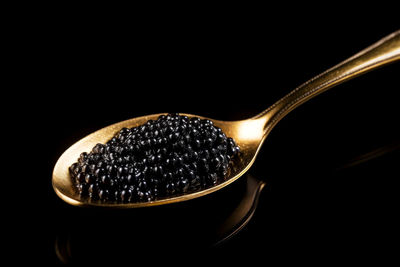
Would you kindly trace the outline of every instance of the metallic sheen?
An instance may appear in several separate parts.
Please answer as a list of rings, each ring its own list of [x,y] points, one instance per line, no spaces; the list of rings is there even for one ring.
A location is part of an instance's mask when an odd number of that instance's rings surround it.
[[[175,197],[148,202],[134,203],[113,203],[91,202],[81,199],[73,187],[68,170],[69,166],[76,161],[82,152],[89,152],[96,143],[105,143],[123,127],[134,127],[142,124],[151,119],[156,119],[160,114],[150,115],[131,119],[114,124],[99,130],[87,136],[76,143],[64,152],[55,165],[52,179],[53,187],[58,196],[69,204],[79,206],[98,206],[114,208],[129,208],[144,207],[184,201],[206,195],[216,191],[232,183],[246,172],[252,165],[265,139],[272,129],[284,116],[297,107],[317,95],[341,83],[381,66],[400,59],[400,31],[396,31],[348,59],[301,85],[263,112],[252,118],[240,121],[222,121],[210,119],[240,146],[241,152],[239,159],[234,163],[224,182],[206,190]],[[204,117],[188,114],[182,114],[191,117]]]

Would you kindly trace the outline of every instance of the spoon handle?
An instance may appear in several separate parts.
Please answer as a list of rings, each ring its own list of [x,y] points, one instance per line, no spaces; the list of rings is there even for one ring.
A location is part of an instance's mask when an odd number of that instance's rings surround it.
[[[331,68],[301,85],[282,98],[269,108],[252,119],[262,119],[266,122],[264,128],[265,137],[277,123],[292,110],[317,95],[341,83],[349,80],[368,71],[372,70],[389,63],[400,59],[400,29],[358,53],[346,60]]]

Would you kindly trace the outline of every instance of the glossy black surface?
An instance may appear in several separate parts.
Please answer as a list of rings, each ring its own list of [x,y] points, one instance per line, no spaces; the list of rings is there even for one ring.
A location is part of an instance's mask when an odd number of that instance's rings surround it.
[[[301,83],[359,51],[396,29],[393,25],[378,27],[367,21],[362,26],[346,27],[320,20],[325,32],[311,34],[314,23],[296,23],[290,27],[276,28],[255,23],[245,29],[233,28],[221,34],[196,30],[171,32],[156,42],[144,38],[134,39],[135,48],[115,36],[112,41],[103,43],[93,37],[78,37],[74,34],[66,38],[56,34],[52,47],[39,47],[42,57],[31,55],[32,61],[40,62],[40,71],[23,77],[42,90],[28,90],[17,97],[24,121],[16,124],[24,130],[13,130],[13,150],[18,152],[12,162],[23,160],[6,179],[16,182],[1,190],[9,192],[4,229],[7,234],[6,253],[16,262],[61,264],[62,260],[71,263],[93,262],[135,262],[143,259],[148,265],[158,262],[178,265],[188,263],[188,258],[200,262],[213,258],[219,262],[245,260],[250,264],[260,259],[266,265],[273,262],[319,263],[381,261],[394,259],[397,253],[394,243],[398,241],[399,135],[398,127],[399,109],[396,96],[399,88],[399,62],[369,73],[321,95],[292,112],[271,132],[250,172],[254,178],[267,182],[253,217],[247,225],[233,237],[217,246],[212,245],[222,238],[217,229],[231,213],[244,195],[246,176],[222,191],[205,198],[174,205],[138,210],[116,211],[90,210],[69,206],[56,196],[51,186],[51,170],[61,153],[76,141],[101,127],[133,117],[162,112],[182,112],[226,120],[244,119],[260,112]],[[119,49],[110,48],[114,43]]]

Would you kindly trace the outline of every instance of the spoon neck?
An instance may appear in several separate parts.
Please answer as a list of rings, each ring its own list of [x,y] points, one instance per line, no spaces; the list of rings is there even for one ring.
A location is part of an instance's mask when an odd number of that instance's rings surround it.
[[[264,136],[267,136],[275,125],[292,110],[316,96],[341,83],[349,80],[357,76],[379,67],[395,61],[400,60],[400,29],[358,53],[346,60],[331,68],[301,85],[282,98],[266,110],[250,119],[263,123]]]

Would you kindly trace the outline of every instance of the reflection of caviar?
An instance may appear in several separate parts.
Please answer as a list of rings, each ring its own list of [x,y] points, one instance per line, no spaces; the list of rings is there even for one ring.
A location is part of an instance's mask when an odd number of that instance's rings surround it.
[[[232,158],[238,155],[239,149],[232,138],[227,138],[225,134],[209,120],[202,120],[198,118],[190,118],[176,114],[162,115],[155,121],[150,120],[144,124],[130,129],[124,128],[105,144],[97,144],[90,153],[82,153],[77,162],[71,165],[69,169],[74,184],[82,197],[88,197],[94,200],[105,200],[121,202],[143,202],[198,191],[223,182]]]

